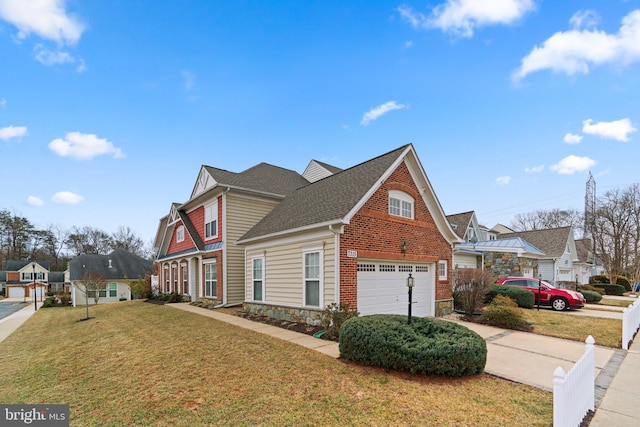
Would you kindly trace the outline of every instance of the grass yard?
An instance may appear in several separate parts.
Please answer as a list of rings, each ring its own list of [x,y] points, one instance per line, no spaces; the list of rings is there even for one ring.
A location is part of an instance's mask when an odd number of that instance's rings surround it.
[[[547,309],[540,310],[532,309],[527,309],[522,311],[529,322],[533,322],[533,333],[584,342],[589,335],[592,335],[598,345],[616,348],[621,348],[622,332],[622,323],[620,320],[571,315],[566,313],[557,313]]]
[[[231,326],[203,316],[139,301],[132,301],[89,308],[92,319],[83,322],[84,308],[58,308],[42,309],[0,345],[0,403],[69,403],[71,411],[71,426],[127,426],[140,425],[169,426],[246,425],[360,425],[375,426],[398,425],[491,425],[550,426],[552,421],[552,394],[484,374],[460,379],[414,376],[358,366],[261,334]]]

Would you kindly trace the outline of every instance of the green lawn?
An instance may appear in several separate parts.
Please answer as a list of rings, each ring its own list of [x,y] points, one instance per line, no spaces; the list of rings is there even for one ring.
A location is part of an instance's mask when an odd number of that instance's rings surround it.
[[[277,339],[235,327],[201,316],[166,307],[133,301],[90,308],[92,319],[83,322],[84,308],[43,308],[0,345],[0,403],[69,403],[71,410],[71,424],[75,426],[123,426],[142,425],[175,426],[225,425],[368,425],[440,425],[445,426],[490,425],[550,425],[552,421],[552,397],[550,393],[483,374],[460,379],[415,376],[356,366]]]

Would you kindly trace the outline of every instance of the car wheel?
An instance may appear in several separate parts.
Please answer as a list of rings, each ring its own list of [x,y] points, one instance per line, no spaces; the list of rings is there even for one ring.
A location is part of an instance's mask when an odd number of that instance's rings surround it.
[[[553,309],[557,311],[564,311],[567,307],[567,301],[562,298],[556,298],[552,300],[551,304]]]

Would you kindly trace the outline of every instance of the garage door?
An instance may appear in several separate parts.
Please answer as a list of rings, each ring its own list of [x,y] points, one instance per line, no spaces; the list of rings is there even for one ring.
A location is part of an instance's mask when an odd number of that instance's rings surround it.
[[[415,279],[413,294],[412,315],[421,317],[434,315],[434,294],[435,272],[433,263],[427,264],[397,263],[382,261],[364,261],[358,263],[358,271],[357,275],[358,289],[357,306],[361,315],[376,314],[408,314],[408,296],[407,279],[410,272]]]
[[[13,287],[7,287],[8,291],[8,297],[11,298],[24,298],[25,296],[25,289],[22,287],[17,287],[11,286]]]

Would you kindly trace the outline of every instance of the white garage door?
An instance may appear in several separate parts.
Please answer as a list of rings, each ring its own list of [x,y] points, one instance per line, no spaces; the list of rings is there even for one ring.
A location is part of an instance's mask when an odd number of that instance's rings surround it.
[[[407,279],[410,272],[415,279],[413,293],[412,315],[421,317],[434,315],[435,300],[434,295],[435,272],[433,263],[427,264],[399,263],[382,261],[363,261],[358,263],[357,283],[357,300],[358,310],[361,315],[376,314],[408,314],[408,296]]]
[[[8,297],[11,298],[24,298],[25,296],[25,289],[22,287],[8,287]]]

